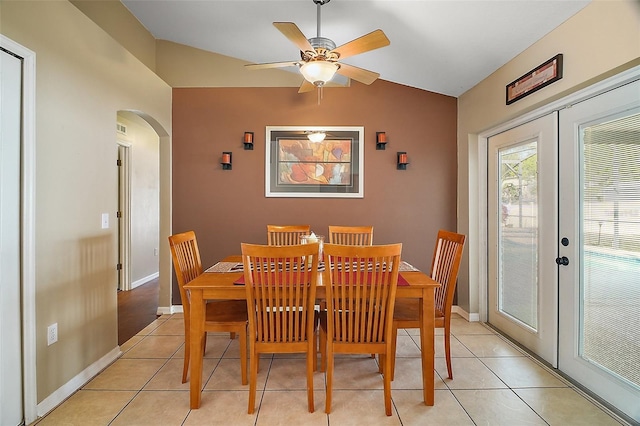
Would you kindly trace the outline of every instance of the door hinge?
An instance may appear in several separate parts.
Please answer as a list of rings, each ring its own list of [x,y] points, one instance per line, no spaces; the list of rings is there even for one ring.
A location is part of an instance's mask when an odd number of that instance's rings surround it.
[[[118,263],[117,266],[116,270],[117,269],[118,270],[122,270],[123,268],[122,263]]]
[[[122,160],[118,159],[117,160],[117,166],[122,166]]]
[[[123,212],[119,211],[116,213],[116,217],[118,218],[122,218],[122,213]]]

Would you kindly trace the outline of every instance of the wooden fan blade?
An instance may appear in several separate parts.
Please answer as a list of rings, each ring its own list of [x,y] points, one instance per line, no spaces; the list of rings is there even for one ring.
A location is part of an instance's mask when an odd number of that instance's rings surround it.
[[[317,88],[316,87],[316,86],[306,80],[304,80],[299,89],[298,93],[304,93],[312,91]]]
[[[379,29],[344,44],[332,50],[330,53],[339,53],[339,59],[342,59],[362,53],[387,46],[391,43],[382,30]]]
[[[374,82],[381,74],[347,64],[340,63],[340,67],[337,72],[337,73],[362,83],[368,85]]]
[[[305,36],[297,26],[297,25],[291,22],[274,22],[273,25],[284,35],[297,46],[300,50],[304,52],[309,51],[314,52],[315,50],[308,40]]]
[[[248,69],[253,69],[251,70],[259,69],[278,68],[292,66],[297,66],[299,62],[295,61],[289,61],[285,62],[264,63],[258,64],[247,64],[244,66]]]

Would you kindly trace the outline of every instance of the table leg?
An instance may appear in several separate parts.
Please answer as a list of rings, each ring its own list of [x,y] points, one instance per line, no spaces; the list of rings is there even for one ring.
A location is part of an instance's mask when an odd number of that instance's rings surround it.
[[[434,406],[434,368],[435,350],[434,343],[435,323],[434,288],[428,288],[423,290],[423,295],[420,306],[421,330],[420,329],[422,370],[423,380],[423,395],[425,405]]]
[[[190,335],[190,409],[196,409],[200,407],[201,399],[202,374],[203,352],[202,347],[203,343],[205,315],[205,302],[203,298],[203,292],[200,290],[191,290]]]

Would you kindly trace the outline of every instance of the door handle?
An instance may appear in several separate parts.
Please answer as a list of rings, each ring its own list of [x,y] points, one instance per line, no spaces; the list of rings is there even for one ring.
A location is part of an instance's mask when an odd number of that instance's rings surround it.
[[[563,257],[557,257],[556,260],[555,259],[557,265],[562,265],[566,266],[569,265],[569,259],[565,256],[561,256]]]

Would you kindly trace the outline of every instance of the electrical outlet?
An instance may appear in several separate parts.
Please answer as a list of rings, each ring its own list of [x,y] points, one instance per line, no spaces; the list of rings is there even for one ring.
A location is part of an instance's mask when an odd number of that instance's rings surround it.
[[[47,342],[48,346],[58,341],[58,325],[59,324],[55,323],[48,326],[47,333]]]

